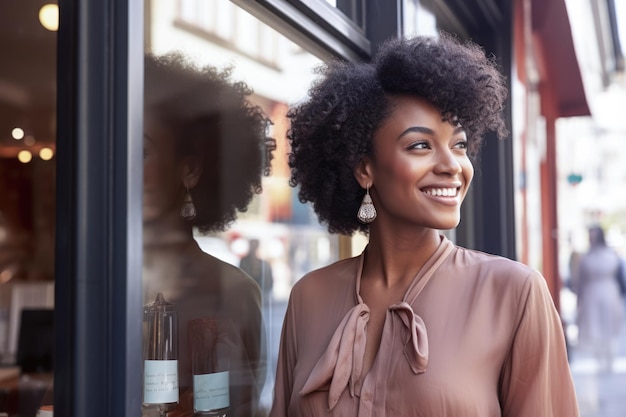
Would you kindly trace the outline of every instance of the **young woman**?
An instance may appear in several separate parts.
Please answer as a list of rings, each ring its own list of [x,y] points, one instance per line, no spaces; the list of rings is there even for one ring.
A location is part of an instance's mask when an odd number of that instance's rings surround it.
[[[299,187],[300,200],[311,202],[321,221],[327,224],[330,231],[351,234],[358,231],[369,233],[369,243],[361,255],[306,274],[293,288],[284,323],[271,417],[351,416],[480,417],[576,417],[578,413],[561,324],[543,277],[535,270],[511,260],[456,246],[438,231],[455,228],[460,220],[460,208],[474,174],[471,159],[478,151],[483,133],[494,130],[501,138],[507,134],[501,113],[506,94],[503,76],[475,43],[462,43],[443,33],[439,38],[421,37],[389,41],[382,45],[372,63],[329,63],[321,72],[322,78],[311,88],[308,99],[290,110],[291,184]]]
[[[173,53],[162,56],[147,56],[145,62],[144,180],[143,210],[144,230],[144,297],[146,304],[152,303],[159,293],[177,308],[179,329],[178,366],[180,404],[167,414],[171,417],[194,415],[191,354],[189,339],[200,335],[188,334],[190,323],[218,324],[223,333],[220,338],[229,344],[229,355],[217,358],[217,371],[229,371],[228,400],[215,401],[228,410],[228,416],[254,416],[266,373],[262,342],[261,293],[258,285],[241,270],[202,251],[193,236],[193,227],[203,232],[225,230],[236,217],[237,213],[246,209],[254,194],[260,192],[263,173],[268,170],[274,141],[266,136],[269,122],[261,110],[248,101],[251,92],[244,84],[231,81],[229,72],[195,65],[182,55]],[[143,415],[158,415],[154,406],[146,405]],[[207,347],[206,358],[213,353]]]

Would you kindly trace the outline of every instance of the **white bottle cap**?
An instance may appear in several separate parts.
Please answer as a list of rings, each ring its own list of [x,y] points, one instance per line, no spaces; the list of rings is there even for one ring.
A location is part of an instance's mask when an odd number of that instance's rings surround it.
[[[53,417],[53,406],[51,405],[45,405],[40,407],[38,411],[36,416],[39,417]]]

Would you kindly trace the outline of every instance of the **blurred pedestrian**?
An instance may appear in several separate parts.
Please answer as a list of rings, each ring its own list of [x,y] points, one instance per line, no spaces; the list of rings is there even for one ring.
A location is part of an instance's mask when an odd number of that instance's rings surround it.
[[[623,308],[618,275],[622,261],[618,253],[606,244],[604,230],[599,226],[593,226],[588,229],[589,239],[589,250],[580,257],[573,275],[573,286],[578,297],[577,321],[579,332],[579,351],[591,353],[597,358],[600,369],[604,371],[611,371],[623,317]]]
[[[271,298],[273,286],[273,277],[271,265],[259,256],[259,249],[260,243],[258,239],[250,239],[249,244],[249,251],[241,260],[239,267],[254,279],[261,289],[264,303],[267,303]]]

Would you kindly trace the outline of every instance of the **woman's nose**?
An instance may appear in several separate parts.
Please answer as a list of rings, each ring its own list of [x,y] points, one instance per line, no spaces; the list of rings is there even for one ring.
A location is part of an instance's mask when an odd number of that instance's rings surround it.
[[[444,149],[437,153],[437,160],[435,166],[435,172],[437,173],[454,175],[461,173],[462,167],[457,155],[454,154],[452,150],[448,149]]]

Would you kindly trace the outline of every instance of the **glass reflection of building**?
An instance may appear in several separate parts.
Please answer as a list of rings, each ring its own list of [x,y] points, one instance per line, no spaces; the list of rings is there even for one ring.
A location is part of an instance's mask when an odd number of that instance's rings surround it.
[[[285,304],[292,284],[307,271],[360,251],[367,240],[362,236],[348,237],[331,235],[317,221],[311,208],[298,202],[297,191],[288,186],[287,106],[302,98],[315,75],[313,68],[322,61],[337,57],[350,60],[368,59],[380,40],[403,33],[435,34],[440,28],[474,40],[499,58],[503,71],[522,86],[530,81],[518,73],[528,57],[522,54],[523,33],[529,26],[523,7],[540,6],[538,1],[524,0],[486,2],[428,1],[382,1],[186,0],[133,2],[121,0],[61,0],[59,32],[45,28],[38,18],[43,1],[26,0],[3,5],[0,14],[0,297],[0,352],[7,369],[17,361],[19,309],[26,306],[48,309],[55,306],[55,370],[46,370],[41,384],[34,384],[32,404],[54,403],[59,415],[138,415],[141,402],[141,330],[142,282],[141,201],[143,52],[159,54],[180,49],[196,63],[232,68],[232,79],[246,82],[255,91],[250,102],[261,107],[273,123],[268,134],[278,141],[270,176],[263,178],[263,191],[225,232],[194,235],[202,250],[237,267],[254,239],[260,242],[257,254],[271,269],[273,284],[268,302],[262,303],[266,334],[268,368],[260,404],[266,408],[271,400],[273,369]],[[537,228],[537,216],[520,223],[513,207],[525,204],[513,179],[521,176],[513,162],[513,143],[487,141],[472,192],[464,207],[463,223],[449,235],[463,245],[513,257],[524,253],[519,242],[540,242],[536,235],[526,236]],[[0,392],[0,411],[17,412],[7,390]],[[523,87],[511,103],[518,108],[528,105]],[[566,36],[534,25],[539,38]],[[526,178],[539,182],[540,168],[529,165]],[[557,278],[543,271],[553,286]],[[543,199],[536,188],[528,194]]]

